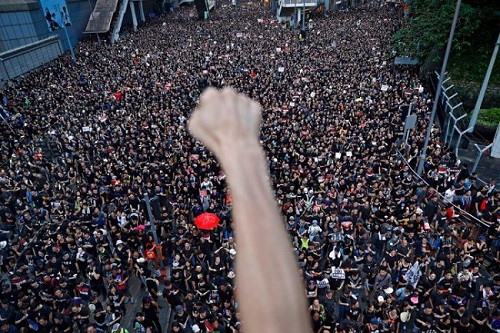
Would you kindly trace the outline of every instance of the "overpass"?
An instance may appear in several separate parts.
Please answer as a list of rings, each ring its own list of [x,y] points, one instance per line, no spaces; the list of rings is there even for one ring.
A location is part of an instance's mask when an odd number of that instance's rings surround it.
[[[277,16],[278,20],[283,21],[293,21],[291,17],[297,16],[295,19],[297,24],[301,22],[302,18],[302,11],[306,10],[312,10],[318,6],[318,0],[279,0],[278,5],[277,12]]]
[[[90,34],[93,33],[108,33],[112,28],[111,42],[114,43],[119,39],[119,36],[124,17],[127,11],[130,10],[133,22],[134,30],[137,30],[138,22],[136,11],[136,3],[138,5],[140,20],[145,23],[145,17],[143,5],[143,2],[148,0],[98,0],[90,17],[84,33]]]

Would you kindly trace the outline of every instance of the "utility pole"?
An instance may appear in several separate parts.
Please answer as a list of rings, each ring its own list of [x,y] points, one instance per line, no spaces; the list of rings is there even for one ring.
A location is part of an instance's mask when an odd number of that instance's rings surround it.
[[[297,27],[298,23],[298,9],[297,0],[295,0],[294,14],[293,27],[294,32]]]
[[[429,124],[427,129],[425,142],[424,145],[417,170],[417,175],[422,175],[426,158],[426,155],[432,129],[439,99],[441,93],[442,87],[450,52],[456,26],[458,20],[458,16],[460,9],[461,4],[461,0],[457,0],[455,12],[449,36],[446,50],[437,87],[436,94],[434,98],[433,106],[429,121]]]
[[[474,109],[469,123],[468,132],[473,132],[480,108],[486,92],[491,74],[496,60],[500,44],[500,32],[489,64],[489,65],[481,87],[477,101]]]
[[[303,2],[303,11],[302,15],[303,13],[302,22],[302,29],[304,33],[304,41],[305,39],[305,18],[306,20],[305,11],[306,7],[305,5],[305,1],[307,0],[302,0]]]
[[[156,196],[150,199],[148,194],[149,193],[145,192],[143,201],[145,202],[148,215],[148,218],[150,222],[151,228],[152,234],[153,232],[153,237],[155,244],[155,248],[156,254],[159,259],[160,264],[160,268],[164,268],[163,261],[163,255],[160,250],[158,246],[160,243],[158,237],[155,223],[154,218],[152,212],[150,201],[153,200],[158,200],[158,197]]]

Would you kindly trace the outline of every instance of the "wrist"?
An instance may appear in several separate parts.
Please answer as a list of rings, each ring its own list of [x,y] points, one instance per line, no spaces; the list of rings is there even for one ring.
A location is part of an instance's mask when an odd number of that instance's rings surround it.
[[[259,157],[264,159],[264,155],[263,150],[258,141],[257,138],[247,138],[243,139],[222,143],[220,148],[218,152],[216,152],[219,159],[222,165],[227,168],[236,163],[237,164],[245,163],[245,160],[249,158],[254,159]]]

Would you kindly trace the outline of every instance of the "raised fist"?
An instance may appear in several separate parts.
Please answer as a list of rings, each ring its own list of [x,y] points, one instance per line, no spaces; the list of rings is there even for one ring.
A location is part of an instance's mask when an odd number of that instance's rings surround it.
[[[201,95],[199,107],[192,113],[189,123],[189,131],[194,137],[198,139],[219,157],[223,159],[233,148],[238,149],[245,149],[248,145],[253,146],[259,146],[259,126],[261,115],[258,103],[243,95],[238,93],[231,88],[225,88],[220,91],[213,88],[209,88]]]

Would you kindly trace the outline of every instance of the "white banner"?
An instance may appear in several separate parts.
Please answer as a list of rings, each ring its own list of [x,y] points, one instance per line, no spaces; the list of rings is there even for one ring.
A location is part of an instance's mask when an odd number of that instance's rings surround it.
[[[415,262],[412,267],[408,270],[404,277],[407,282],[415,288],[417,285],[420,278],[422,274],[420,268],[419,262]]]
[[[330,275],[332,279],[344,280],[345,278],[345,271],[343,269],[339,268],[333,268],[332,266],[332,271]]]

